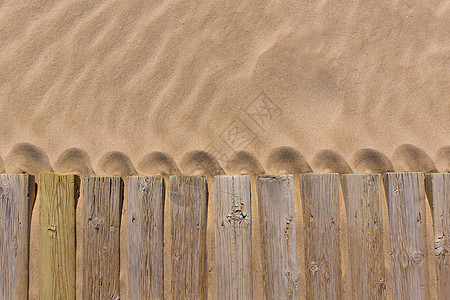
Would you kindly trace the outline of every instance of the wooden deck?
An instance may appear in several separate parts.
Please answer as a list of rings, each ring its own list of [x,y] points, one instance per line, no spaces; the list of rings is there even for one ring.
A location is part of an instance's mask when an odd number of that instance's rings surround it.
[[[433,294],[442,299],[450,296],[449,237],[450,231],[450,174],[399,173],[339,175],[335,173],[268,176],[215,176],[213,182],[202,176],[132,177],[85,177],[81,182],[78,176],[41,173],[38,186],[39,208],[39,294],[41,299],[120,299],[120,260],[126,260],[126,294],[128,299],[206,299],[208,294],[209,272],[215,271],[215,299],[253,299],[254,295],[263,295],[268,299],[428,299]],[[0,299],[28,299],[30,222],[35,196],[34,176],[0,174]],[[75,213],[80,193],[83,198],[82,206],[84,227],[82,236],[76,236]],[[82,239],[82,274],[76,274],[76,239]],[[83,290],[76,291],[76,276],[82,276]],[[120,241],[120,228],[126,223],[126,240]],[[126,241],[127,257],[120,256],[120,245]],[[434,236],[427,236],[427,226],[433,224]],[[437,278],[437,285],[430,285],[430,277]],[[254,231],[261,239],[255,240]],[[342,235],[347,237],[343,244]]]

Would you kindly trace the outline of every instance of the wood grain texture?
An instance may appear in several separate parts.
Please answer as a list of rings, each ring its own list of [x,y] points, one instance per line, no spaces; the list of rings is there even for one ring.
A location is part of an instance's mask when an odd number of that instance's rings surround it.
[[[281,176],[257,176],[257,187],[260,225],[262,252],[262,260],[263,276],[265,295],[266,299],[298,299],[298,293],[297,264],[296,245],[296,229],[294,199],[294,184],[292,175],[283,175]]]
[[[252,236],[251,232],[252,228],[251,215],[251,195],[250,176],[214,176],[215,209],[216,217],[215,235],[217,289],[216,299],[252,299],[253,290],[252,285]]]
[[[164,197],[164,180],[159,177],[152,177],[132,176],[128,178],[127,189],[127,257],[127,299],[164,299],[164,270],[163,251],[164,241],[163,237]]]
[[[40,200],[39,215],[39,299],[75,299],[76,293],[76,249],[75,214],[78,197],[79,187],[79,177],[75,175],[60,175],[53,173],[41,173],[39,177]]]
[[[381,175],[366,174],[362,175],[357,174],[355,175],[342,175],[341,179],[344,198],[346,207],[348,234],[350,273],[353,299],[386,299],[386,291],[383,247],[382,230],[383,226],[382,211],[382,182]]]
[[[425,249],[426,226],[424,179],[423,173],[387,173],[383,175],[390,224],[391,248],[391,257],[393,273],[393,299],[428,299],[427,285],[427,277]]]
[[[83,256],[82,260],[83,268],[83,284],[82,299],[98,300],[107,299],[119,299],[120,238],[121,213],[123,201],[123,180],[119,177],[85,177],[83,180],[83,221],[84,225],[83,240]]]
[[[29,279],[29,251],[30,223],[32,210],[34,202],[35,188],[34,176],[19,174],[21,175],[0,174],[0,299],[28,299]]]
[[[171,287],[173,299],[206,299],[207,294],[206,241],[207,208],[208,194],[206,179],[201,176],[194,176],[190,177],[180,176],[170,176],[170,198],[172,246],[172,280]]]
[[[340,253],[340,232],[339,183],[339,174],[329,173],[331,174],[300,174],[301,197],[303,209],[303,215],[305,238],[306,295],[307,299],[342,299],[342,275]]]
[[[438,293],[439,299],[445,299],[446,297],[450,297],[450,198],[450,173],[442,173],[438,174],[426,174],[426,190],[432,212],[434,228],[434,240],[435,256],[436,272],[438,284]]]

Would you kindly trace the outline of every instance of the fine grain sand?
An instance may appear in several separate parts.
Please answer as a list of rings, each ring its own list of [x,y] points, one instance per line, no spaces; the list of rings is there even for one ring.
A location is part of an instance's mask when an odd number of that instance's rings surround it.
[[[158,1],[130,0],[124,1],[38,0],[16,1],[0,1],[0,172],[37,174],[46,171],[84,175],[189,174],[215,175],[220,174],[330,172],[346,173],[399,171],[448,172],[450,168],[450,87],[450,5],[448,1],[240,1]],[[31,276],[31,299],[37,298],[37,201],[33,217]],[[121,299],[125,298],[123,285]]]

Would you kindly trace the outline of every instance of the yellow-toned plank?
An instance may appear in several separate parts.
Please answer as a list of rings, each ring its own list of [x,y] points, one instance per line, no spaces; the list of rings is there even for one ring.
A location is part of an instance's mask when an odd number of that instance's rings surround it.
[[[75,272],[76,256],[75,213],[78,196],[79,182],[78,176],[74,175],[58,175],[54,173],[41,173],[39,179],[40,198],[39,219],[39,295],[40,299],[75,299]]]

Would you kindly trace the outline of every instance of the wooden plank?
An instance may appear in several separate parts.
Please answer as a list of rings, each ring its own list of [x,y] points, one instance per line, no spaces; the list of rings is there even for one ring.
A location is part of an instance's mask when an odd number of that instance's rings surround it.
[[[300,179],[301,195],[303,210],[303,215],[305,238],[306,290],[306,297],[309,299],[342,299],[342,274],[340,258],[340,232],[339,183],[339,175],[335,173],[327,174],[301,174]]]
[[[127,189],[127,257],[127,299],[164,299],[164,272],[163,249],[164,244],[163,235],[164,191],[164,180],[160,177],[152,177],[132,176],[128,178]]]
[[[31,215],[34,202],[35,187],[34,176],[19,174],[15,175],[7,174],[0,174],[0,299],[28,299],[29,279],[29,249],[30,227]]]
[[[76,247],[75,216],[79,187],[79,177],[75,175],[60,175],[53,173],[41,173],[39,177],[40,200],[39,215],[39,299],[75,299],[76,293]]]
[[[206,179],[201,176],[183,177],[185,176],[170,176],[170,203],[172,231],[172,285],[171,283],[172,297],[175,299],[206,299],[207,294],[206,241],[207,207],[208,193]]]
[[[119,278],[120,236],[121,214],[123,199],[123,180],[119,177],[85,177],[83,180],[83,221],[84,225],[83,240],[83,284],[82,299],[119,299]]]
[[[353,299],[382,299],[386,298],[385,271],[384,264],[382,230],[383,226],[382,211],[382,182],[381,175],[367,174],[363,175],[358,174],[354,175],[341,175],[343,193],[346,207],[347,219],[350,269],[350,273]]]
[[[425,205],[424,177],[422,173],[403,173],[386,173],[383,178],[384,180],[390,225],[391,257],[393,273],[393,299],[428,299],[428,294],[426,286],[427,282],[426,258],[425,253],[426,220]]]
[[[432,210],[434,229],[434,239],[435,257],[436,271],[438,286],[438,295],[440,300],[450,296],[450,213],[450,173],[426,174],[426,189],[430,206]]]
[[[216,222],[215,231],[216,253],[217,299],[252,299],[253,290],[252,285],[252,255],[251,195],[250,176],[214,176],[214,183]]]
[[[298,299],[298,293],[297,264],[296,245],[296,234],[294,200],[294,184],[292,175],[283,175],[281,176],[257,176],[257,187],[261,237],[262,253],[262,268],[264,271],[263,277],[265,292],[266,299]]]

